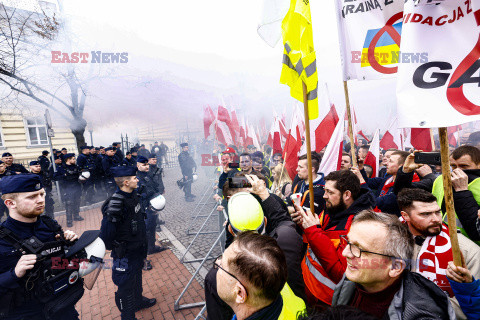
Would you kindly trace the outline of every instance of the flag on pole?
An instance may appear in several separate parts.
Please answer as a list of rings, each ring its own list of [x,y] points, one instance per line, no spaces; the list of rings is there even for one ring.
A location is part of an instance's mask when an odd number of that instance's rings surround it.
[[[282,22],[282,31],[284,47],[283,61],[280,82],[289,86],[291,96],[301,102],[303,102],[303,87],[302,82],[306,83],[309,115],[310,120],[318,118],[318,101],[317,97],[318,83],[318,78],[316,64],[316,57],[313,45],[313,37],[309,2],[304,0],[291,0],[289,9]]]
[[[380,154],[379,137],[379,129],[377,129],[370,145],[369,151],[368,151],[367,155],[364,160],[364,164],[367,165],[371,166],[373,170],[372,177],[372,178],[377,177],[378,177],[379,165]]]
[[[390,122],[388,129],[385,133],[380,141],[380,147],[384,149],[385,150],[393,148],[396,149],[400,150],[404,150],[403,142],[404,140],[403,134],[403,130],[398,128],[398,121],[396,117]]]
[[[448,133],[448,138],[449,144],[453,146],[453,147],[457,147],[460,141],[459,138],[459,131],[462,130],[462,125],[458,125],[456,126],[448,127],[447,131]]]
[[[223,106],[218,106],[217,115],[217,121],[219,124],[223,122],[226,125],[221,127],[223,128],[223,127],[227,128],[230,133],[229,136],[231,138],[224,137],[230,141],[232,141],[228,144],[235,144],[235,136],[236,136],[235,132],[229,112],[227,108]]]
[[[289,175],[292,180],[293,180],[296,174],[296,170],[298,163],[298,154],[302,146],[302,139],[300,132],[302,125],[301,117],[300,113],[295,111],[292,117],[291,124],[286,142],[285,144],[283,156],[285,165],[285,169]]]
[[[215,116],[210,106],[204,106],[204,132],[205,140],[208,139],[208,138],[210,134],[210,128],[211,124],[215,121]]]
[[[319,171],[323,173],[325,176],[331,172],[334,171],[340,170],[343,151],[344,124],[344,121],[338,121],[334,131],[326,149],[320,165]],[[344,119],[345,110],[340,114],[340,119]]]

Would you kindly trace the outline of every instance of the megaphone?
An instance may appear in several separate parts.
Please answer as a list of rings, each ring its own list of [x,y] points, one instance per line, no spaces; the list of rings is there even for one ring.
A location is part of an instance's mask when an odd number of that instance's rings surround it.
[[[150,206],[153,210],[158,212],[159,211],[163,210],[165,208],[166,202],[165,197],[162,196],[164,195],[159,195],[150,200]]]

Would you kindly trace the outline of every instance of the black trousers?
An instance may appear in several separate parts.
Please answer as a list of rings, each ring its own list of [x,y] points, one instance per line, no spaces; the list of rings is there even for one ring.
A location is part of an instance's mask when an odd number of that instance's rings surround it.
[[[191,187],[193,179],[192,175],[189,175],[187,180],[184,176],[184,187],[185,199],[190,198],[191,196]]]
[[[121,320],[130,320],[135,319],[135,313],[137,306],[141,303],[143,289],[142,284],[142,276],[143,258],[138,257],[136,258],[129,258],[125,257],[125,258],[113,260],[112,279],[115,285],[119,288],[115,294],[115,301],[117,306],[121,313]]]
[[[87,180],[86,180],[83,185],[83,192],[85,203],[85,204],[89,204],[93,203],[93,198],[95,193],[94,184],[91,178]]]
[[[80,202],[81,198],[80,195],[81,189],[79,185],[78,187],[72,188],[65,188],[63,196],[63,198],[65,206],[67,223],[69,222],[73,222],[73,218],[77,216],[79,216],[80,208]]]
[[[150,252],[154,249],[155,245],[155,242],[156,238],[155,238],[157,222],[157,214],[151,210],[147,210],[146,214],[147,216],[145,223],[146,223],[146,234],[147,240],[148,252]]]
[[[205,298],[207,310],[207,320],[231,320],[234,314],[233,310],[218,296],[217,291],[217,284],[216,277],[218,269],[214,269],[212,268],[207,274],[205,278]]]
[[[53,219],[54,217],[54,203],[55,203],[52,197],[52,189],[50,188],[45,188],[46,193],[45,198],[45,212],[44,210],[45,215]]]

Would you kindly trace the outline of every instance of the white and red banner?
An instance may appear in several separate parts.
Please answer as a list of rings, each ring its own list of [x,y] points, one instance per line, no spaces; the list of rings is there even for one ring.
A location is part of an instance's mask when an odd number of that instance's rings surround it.
[[[391,122],[387,130],[380,141],[380,147],[385,150],[391,149],[392,148],[400,150],[404,150],[404,138],[403,129],[398,129],[398,121],[396,116]]]
[[[396,72],[399,59],[400,43],[402,28],[402,16],[404,0],[368,1],[335,0],[342,62],[344,80],[367,80],[394,77]]]
[[[204,132],[205,140],[207,140],[210,135],[210,128],[212,124],[215,120],[215,116],[210,106],[204,106]]]
[[[399,127],[428,128],[453,126],[471,121],[480,120],[480,59],[480,5],[478,0],[471,1],[445,1],[438,5],[414,5],[414,0],[408,0],[405,4],[401,46],[402,60],[399,66],[397,85],[397,106]],[[415,59],[411,54],[404,57],[404,53],[421,53],[421,59]]]
[[[378,177],[379,167],[380,152],[379,137],[379,129],[377,129],[372,140],[368,153],[364,160],[364,164],[367,165],[371,166],[373,170],[372,177],[371,175],[372,178],[377,177]]]
[[[338,122],[331,138],[327,146],[320,165],[319,172],[322,172],[326,177],[330,172],[340,170],[341,162],[343,151],[344,125],[345,121],[338,121]],[[341,120],[344,118],[345,110],[339,115]]]

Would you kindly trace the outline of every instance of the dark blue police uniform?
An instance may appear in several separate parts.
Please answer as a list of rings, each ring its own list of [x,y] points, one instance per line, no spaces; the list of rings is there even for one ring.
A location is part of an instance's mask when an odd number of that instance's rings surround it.
[[[105,182],[105,186],[107,194],[107,197],[111,196],[116,189],[116,185],[114,179],[111,169],[119,165],[115,156],[110,156],[104,155],[103,159],[102,160],[102,167],[104,172]],[[109,147],[104,150],[106,151],[113,150],[113,147]]]
[[[54,175],[54,180],[58,180],[60,183],[60,189],[62,193],[62,198],[65,205],[66,214],[67,222],[67,226],[70,227],[73,225],[73,220],[78,221],[85,220],[79,215],[80,209],[80,202],[81,186],[78,180],[81,173],[80,169],[76,164],[68,165],[64,162],[61,166],[58,167],[58,171]],[[63,158],[65,162],[67,159],[76,156],[72,153],[67,153]]]
[[[94,187],[93,180],[93,176],[95,169],[95,165],[94,160],[91,156],[82,153],[78,157],[76,163],[78,167],[79,167],[81,171],[90,171],[90,177],[82,183],[83,193],[86,204],[93,204],[93,197],[95,192]],[[83,146],[79,148],[82,150],[91,148],[87,146]]]

